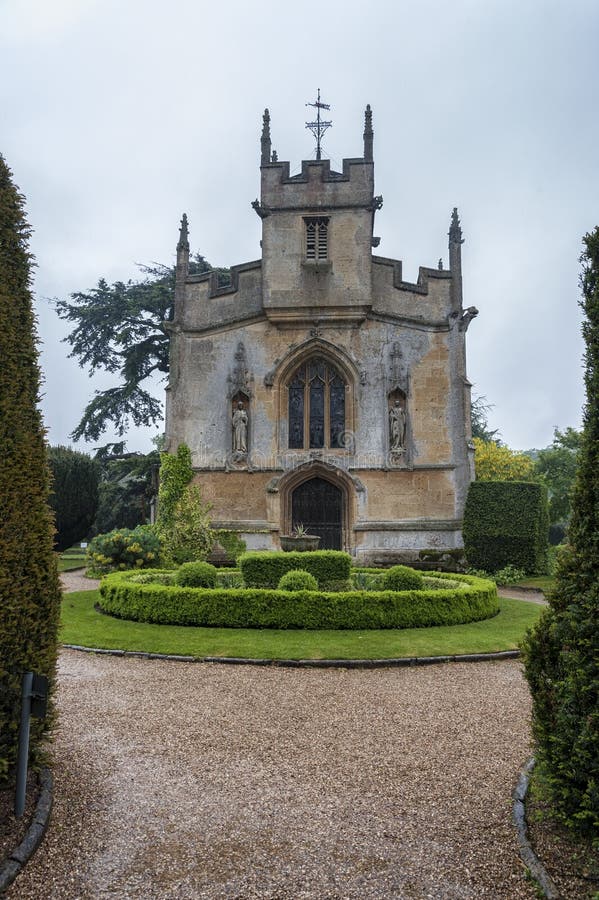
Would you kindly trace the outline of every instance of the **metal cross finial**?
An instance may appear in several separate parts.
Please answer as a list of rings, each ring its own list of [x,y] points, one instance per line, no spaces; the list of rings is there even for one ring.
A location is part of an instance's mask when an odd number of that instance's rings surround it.
[[[316,159],[321,161],[321,140],[326,130],[333,125],[332,121],[326,121],[321,119],[320,114],[321,109],[329,110],[331,105],[321,102],[320,95],[320,89],[318,88],[317,100],[312,103],[306,103],[306,106],[310,106],[317,109],[317,121],[307,122],[306,126],[313,134],[317,141],[316,154]]]

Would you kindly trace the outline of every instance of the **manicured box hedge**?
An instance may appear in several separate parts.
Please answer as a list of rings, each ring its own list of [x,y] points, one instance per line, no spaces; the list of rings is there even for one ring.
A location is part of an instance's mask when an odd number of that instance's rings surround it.
[[[246,553],[239,557],[237,564],[242,572],[245,584],[249,588],[276,588],[281,578],[287,571],[298,569],[306,570],[317,579],[320,588],[326,588],[333,584],[349,579],[352,561],[349,554],[333,550],[319,550],[321,551],[298,552],[267,551]]]
[[[293,592],[265,589],[206,589],[134,583],[131,576],[137,573],[124,572],[106,576],[100,586],[101,608],[106,612],[119,617],[143,622],[216,627],[334,629],[386,629],[458,624],[487,618],[498,612],[497,593],[495,583],[472,576],[451,575],[450,582],[460,581],[460,587],[428,591],[348,591],[344,592],[306,591]]]
[[[547,493],[544,486],[536,483],[475,481],[470,485],[464,513],[463,535],[468,566],[493,573],[510,564],[530,574],[541,574],[545,572],[546,562],[548,526]]]

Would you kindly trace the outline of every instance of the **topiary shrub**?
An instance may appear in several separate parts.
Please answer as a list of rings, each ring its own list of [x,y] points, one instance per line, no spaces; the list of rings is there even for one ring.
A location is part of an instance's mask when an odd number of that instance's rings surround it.
[[[577,474],[572,499],[572,513],[568,529],[568,545],[560,551],[556,575],[556,585],[549,598],[549,605],[536,626],[528,635],[523,648],[526,674],[533,698],[533,732],[536,742],[536,757],[558,814],[573,828],[585,833],[599,845],[599,433],[599,227],[585,236],[581,282],[583,297],[581,305],[585,314],[582,329],[586,347],[585,358],[586,405],[584,411],[584,427]]]
[[[160,540],[152,526],[139,526],[133,530],[125,529],[118,529],[103,535],[97,535],[89,544],[86,557],[89,575],[101,575],[117,570],[126,570],[134,568],[150,568],[156,566],[160,557]]]
[[[404,591],[405,590],[421,590],[424,586],[423,576],[411,568],[401,565],[397,565],[392,567],[384,573],[382,586],[384,590]]]
[[[278,589],[287,591],[314,590],[318,590],[318,582],[309,572],[299,569],[295,569],[289,571],[282,576],[278,584]]]
[[[445,589],[414,591],[362,591],[328,592],[321,589],[292,591],[273,589],[206,589],[155,584],[136,584],[131,581],[137,573],[112,573],[103,579],[100,587],[101,607],[106,613],[135,621],[208,627],[330,629],[371,629],[425,627],[436,625],[450,625],[485,619],[498,612],[497,590],[494,583],[469,576],[451,575]]]
[[[216,586],[217,580],[217,572],[216,567],[206,562],[200,561],[191,562],[185,563],[176,571],[174,580],[176,584],[183,586],[207,588],[212,588]]]
[[[546,569],[548,522],[547,493],[545,487],[539,483],[476,481],[470,485],[464,512],[463,531],[464,544],[469,567],[494,572],[511,565],[523,570],[528,574],[543,574]]]
[[[276,588],[283,574],[294,569],[300,569],[310,572],[316,579],[321,588],[328,589],[329,585],[349,580],[351,571],[351,557],[347,553],[331,550],[302,552],[284,552],[278,551],[248,552],[239,557],[238,564],[241,569],[246,587],[255,587]]]
[[[48,505],[49,479],[43,424],[38,405],[41,389],[31,283],[32,257],[28,247],[30,231],[24,212],[24,199],[13,184],[11,172],[0,154],[0,784],[12,777],[17,754],[21,701],[21,675],[30,671],[48,676],[53,693],[61,593],[53,548],[53,524]],[[48,717],[31,719],[30,754],[36,759],[44,733],[53,725],[52,705]]]

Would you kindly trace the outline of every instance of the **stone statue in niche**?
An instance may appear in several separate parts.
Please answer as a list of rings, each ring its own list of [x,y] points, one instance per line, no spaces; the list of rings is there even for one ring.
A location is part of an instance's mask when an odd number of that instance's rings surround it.
[[[406,415],[399,399],[396,399],[393,406],[389,410],[389,423],[390,449],[392,453],[397,453],[405,451]]]
[[[248,415],[245,409],[242,401],[238,401],[237,405],[232,417],[232,447],[234,455],[247,455],[247,441]]]

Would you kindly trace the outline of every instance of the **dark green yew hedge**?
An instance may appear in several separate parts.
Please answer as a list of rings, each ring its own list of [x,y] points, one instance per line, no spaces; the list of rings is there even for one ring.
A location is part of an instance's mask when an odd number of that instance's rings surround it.
[[[241,569],[246,586],[253,588],[276,588],[281,578],[286,572],[299,569],[307,571],[317,579],[320,588],[328,588],[332,583],[345,581],[349,579],[351,568],[351,556],[345,552],[332,550],[319,550],[321,551],[298,552],[264,551],[247,552],[238,558],[237,566]]]
[[[498,612],[497,591],[494,583],[477,577],[452,575],[448,580],[461,582],[461,587],[430,591],[363,591],[327,592],[322,590],[293,592],[258,588],[230,589],[205,589],[137,583],[132,579],[138,572],[122,572],[105,576],[100,587],[102,610],[117,617],[151,623],[216,627],[331,629],[379,629],[421,627],[458,624],[489,618]]]
[[[470,485],[464,512],[463,533],[466,556],[470,567],[493,573],[510,564],[530,574],[543,574],[546,569],[548,530],[547,492],[545,487],[538,483],[475,481]]]

